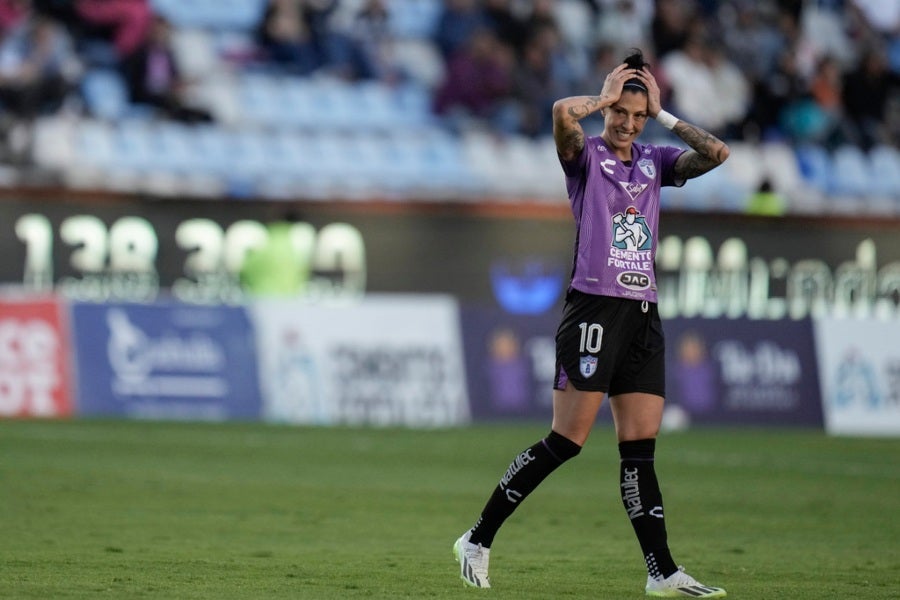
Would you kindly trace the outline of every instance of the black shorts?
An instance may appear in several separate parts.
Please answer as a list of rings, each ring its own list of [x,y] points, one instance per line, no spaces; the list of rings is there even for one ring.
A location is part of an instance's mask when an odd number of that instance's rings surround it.
[[[563,316],[556,337],[556,375],[553,388],[563,390],[569,380],[577,390],[606,392],[611,396],[633,392],[642,392],[665,396],[665,345],[662,325],[656,304],[642,301],[586,294],[575,289],[568,291]]]

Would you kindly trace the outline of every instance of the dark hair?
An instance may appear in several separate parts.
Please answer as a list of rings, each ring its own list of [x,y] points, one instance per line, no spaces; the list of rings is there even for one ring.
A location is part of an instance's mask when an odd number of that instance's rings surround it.
[[[644,59],[642,51],[637,48],[632,48],[629,55],[623,61],[629,68],[636,69],[643,69],[650,65]],[[631,78],[624,83],[623,88],[631,87],[647,93],[647,89],[644,83],[639,78]]]

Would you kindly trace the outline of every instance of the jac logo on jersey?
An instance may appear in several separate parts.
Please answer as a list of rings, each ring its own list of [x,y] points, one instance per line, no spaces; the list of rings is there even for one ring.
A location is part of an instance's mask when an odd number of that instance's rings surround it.
[[[642,273],[630,271],[620,273],[617,277],[617,282],[623,287],[633,290],[647,290],[650,286],[650,279],[648,275]]]

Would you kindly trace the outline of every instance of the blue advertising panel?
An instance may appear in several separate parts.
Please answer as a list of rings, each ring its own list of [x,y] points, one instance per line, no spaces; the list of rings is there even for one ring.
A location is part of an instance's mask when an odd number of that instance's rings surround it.
[[[810,320],[785,320],[775,321],[740,319],[700,319],[674,318],[664,322],[667,347],[667,404],[681,408],[691,423],[735,424],[822,427],[823,419],[812,325]]]
[[[242,307],[189,305],[176,303],[138,304],[102,304],[74,303],[71,308],[77,380],[77,413],[84,415],[110,415],[142,418],[215,421],[230,419],[259,419],[261,407],[254,336],[248,315]]]

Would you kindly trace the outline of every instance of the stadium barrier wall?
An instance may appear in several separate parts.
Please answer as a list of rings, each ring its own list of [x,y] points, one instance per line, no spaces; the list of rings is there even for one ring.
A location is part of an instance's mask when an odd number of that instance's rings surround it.
[[[187,420],[258,420],[288,424],[446,427],[475,422],[546,419],[550,416],[555,315],[512,315],[498,309],[464,305],[445,295],[375,295],[353,303],[314,305],[299,300],[259,301],[243,306],[199,305],[164,300],[146,304],[72,302],[62,298],[24,296],[0,300],[0,418],[118,417]],[[900,435],[900,350],[894,342],[900,335],[900,323],[848,318],[767,321],[676,317],[665,322],[668,345],[668,424],[679,428],[691,424],[826,428],[829,433],[852,435]],[[606,406],[598,419],[611,420]]]
[[[126,195],[102,196],[69,192],[35,198],[7,191],[0,205],[0,288],[32,300],[1,303],[0,413],[9,416],[59,416],[106,413],[179,418],[259,418],[285,422],[396,424],[435,427],[491,419],[548,417],[554,335],[570,266],[574,229],[566,204],[336,202],[332,203],[157,201]],[[669,334],[669,393],[675,422],[824,426],[835,433],[898,431],[898,359],[890,341],[900,318],[900,221],[870,217],[764,218],[731,215],[667,212],[661,225],[657,262],[661,311]],[[141,335],[154,341],[156,368],[181,353],[194,359],[194,371],[144,375],[109,346]],[[255,298],[253,284],[291,283],[296,302],[265,304]],[[294,386],[322,391],[324,405],[288,406],[285,392]],[[288,226],[288,255],[277,255],[275,223]],[[247,267],[254,252],[267,258],[255,263],[278,268],[251,273]],[[330,311],[342,304],[347,327]],[[283,332],[302,323],[296,339]],[[376,309],[378,294],[392,297]],[[343,361],[331,366],[335,347]],[[315,378],[303,373],[315,364]]]

